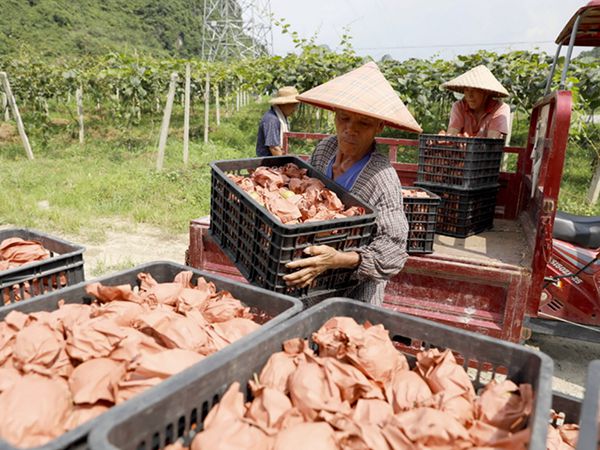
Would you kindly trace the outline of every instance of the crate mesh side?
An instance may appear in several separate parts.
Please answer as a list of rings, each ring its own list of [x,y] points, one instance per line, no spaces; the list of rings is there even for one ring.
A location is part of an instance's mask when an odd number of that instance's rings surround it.
[[[496,184],[498,179],[503,151],[503,144],[501,140],[486,140],[482,142],[476,138],[463,138],[446,136],[422,135],[419,141],[419,158],[417,174],[417,181],[435,183],[449,187],[478,188]]]
[[[439,197],[423,188],[413,187],[409,189],[422,191],[431,196],[426,198],[403,196],[403,205],[409,228],[409,232],[407,240],[407,252],[410,254],[423,254],[433,252],[433,245],[435,234],[437,219],[437,212],[440,201]]]
[[[24,229],[8,229],[0,231],[0,242],[8,238],[17,237],[22,239],[40,242],[50,253],[50,257],[42,260],[33,262],[0,272],[0,305],[8,305],[33,298],[80,282],[84,280],[83,252],[84,248],[40,232]]]
[[[332,299],[288,321],[285,327],[279,327],[266,336],[238,352],[235,359],[225,360],[211,371],[195,375],[162,395],[160,400],[148,400],[147,406],[102,423],[102,428],[93,434],[92,449],[96,443],[111,444],[122,450],[132,450],[140,447],[140,443],[144,442],[144,448],[152,448],[153,441],[160,447],[172,443],[173,430],[178,429],[177,435],[184,435],[188,438],[203,427],[203,422],[209,409],[218,401],[233,382],[239,382],[245,400],[253,399],[248,387],[248,381],[261,371],[271,354],[282,350],[282,343],[291,338],[311,339],[312,334],[316,331],[330,318],[336,316],[350,316],[361,324],[366,321],[384,326],[394,341],[401,342],[416,351],[430,348],[451,349],[462,366],[468,369],[468,375],[476,389],[488,383],[493,379],[501,380],[507,377],[516,383],[530,383],[534,391],[533,410],[529,420],[531,434],[530,449],[544,448],[552,393],[551,388],[552,365],[548,357],[530,349],[428,321],[340,299]],[[410,365],[414,366],[414,356],[407,354]],[[179,423],[186,428],[185,434],[179,433]],[[193,414],[194,410],[203,412]]]
[[[345,269],[333,269],[319,276],[311,286],[304,288],[288,287],[282,277],[292,271],[285,267],[286,263],[304,256],[303,250],[310,245],[327,244],[339,250],[351,250],[370,243],[375,227],[375,214],[370,214],[360,218],[352,218],[304,224],[300,227],[286,227],[256,204],[243,196],[241,189],[236,184],[231,185],[222,178],[229,173],[246,176],[256,161],[249,160],[243,161],[227,162],[224,166],[237,168],[221,171],[212,170],[211,211],[211,235],[233,262],[241,273],[252,283],[279,293],[300,297],[327,290],[345,289],[357,283],[352,277],[354,271]],[[248,167],[242,168],[246,163]]]

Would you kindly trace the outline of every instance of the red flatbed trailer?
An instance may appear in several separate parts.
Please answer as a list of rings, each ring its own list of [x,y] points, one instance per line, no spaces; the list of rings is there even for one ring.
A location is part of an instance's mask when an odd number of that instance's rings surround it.
[[[567,142],[571,111],[571,92],[559,91],[546,96],[533,109],[526,147],[505,147],[504,152],[517,154],[516,172],[502,172],[493,229],[464,239],[436,235],[433,254],[409,256],[404,269],[390,280],[385,291],[384,307],[423,317],[495,337],[513,341],[519,341],[525,315],[536,315],[546,268],[552,247],[552,230]],[[202,218],[191,221],[188,262],[191,266],[240,279],[244,278],[208,235],[209,219]],[[396,163],[397,152],[402,148],[418,146],[418,140],[377,138],[378,143],[390,147],[390,158],[403,186],[411,186],[417,180],[417,164]],[[289,139],[320,139],[326,135],[308,133],[287,133],[283,147],[288,147]],[[533,164],[530,156],[534,148],[543,154],[537,181],[532,173]],[[531,185],[535,185],[533,198]]]

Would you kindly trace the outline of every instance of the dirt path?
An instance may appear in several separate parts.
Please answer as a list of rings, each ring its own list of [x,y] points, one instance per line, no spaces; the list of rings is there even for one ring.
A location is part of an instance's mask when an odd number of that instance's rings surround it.
[[[105,227],[106,240],[92,239],[82,236],[59,235],[65,239],[86,246],[84,257],[86,280],[103,275],[118,272],[146,262],[161,260],[166,260],[184,264],[186,250],[189,243],[188,234],[170,235],[154,227],[110,220],[110,226]],[[600,359],[600,344],[593,344],[560,338],[538,335],[534,335],[527,345],[542,351],[553,359],[554,365],[553,389],[579,398],[583,397],[587,366],[592,359]],[[50,231],[45,232],[56,235]]]
[[[105,231],[107,240],[100,242],[88,241],[82,236],[66,236],[66,238],[85,246],[84,259],[86,279],[92,278],[127,269],[143,263],[154,261],[171,261],[181,264],[185,264],[185,254],[189,241],[188,234],[172,235],[152,226],[141,224],[133,224],[129,222],[119,222],[111,221],[111,227]]]

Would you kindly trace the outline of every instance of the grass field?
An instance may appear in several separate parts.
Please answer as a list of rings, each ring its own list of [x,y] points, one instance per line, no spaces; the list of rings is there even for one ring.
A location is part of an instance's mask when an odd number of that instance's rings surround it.
[[[213,160],[254,157],[256,126],[268,104],[252,102],[241,111],[223,119],[220,127],[211,131],[209,144],[202,144],[202,120],[200,116],[193,118],[192,123],[189,164],[184,168],[182,161],[182,120],[180,110],[174,117],[166,151],[164,168],[160,173],[155,170],[160,118],[144,122],[140,126],[127,130],[113,127],[96,119],[87,121],[87,142],[80,146],[73,135],[73,127],[58,120],[45,137],[32,133],[30,137],[36,160],[28,161],[16,132],[0,134],[0,224],[12,224],[17,226],[74,233],[85,233],[102,239],[106,221],[99,227],[97,219],[117,218],[153,225],[172,233],[186,233],[190,219],[208,214],[210,206],[210,171],[207,163]],[[600,205],[590,206],[584,201],[592,170],[588,151],[570,144],[562,184],[559,208],[577,214],[600,215]],[[5,132],[11,127],[3,124]]]
[[[41,145],[41,138],[34,135],[30,137],[35,157],[34,161],[28,161],[17,135],[0,143],[0,180],[2,187],[0,194],[0,223],[10,223],[21,226],[76,232],[83,228],[93,229],[95,218],[119,217],[137,222],[148,223],[173,232],[185,232],[190,219],[208,213],[210,201],[210,171],[207,163],[211,160],[245,158],[254,155],[254,137],[242,132],[246,117],[260,114],[263,105],[252,105],[214,132],[208,144],[202,144],[201,126],[192,127],[189,164],[185,168],[182,161],[182,129],[178,127],[179,118],[175,116],[167,145],[163,170],[159,173],[156,169],[157,144],[159,124],[149,122],[126,132],[111,128],[103,128],[103,124],[91,122],[86,129],[89,137],[84,145],[79,145],[61,126],[52,132],[45,145]]]

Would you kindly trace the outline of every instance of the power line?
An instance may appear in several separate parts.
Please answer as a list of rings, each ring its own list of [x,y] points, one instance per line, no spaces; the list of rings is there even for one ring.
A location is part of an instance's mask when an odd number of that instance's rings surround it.
[[[555,41],[515,41],[511,42],[482,43],[462,44],[436,44],[417,46],[400,46],[378,47],[366,47],[356,48],[356,50],[384,50],[407,49],[437,48],[469,47],[499,46],[509,45],[526,44],[543,44],[552,43]]]

